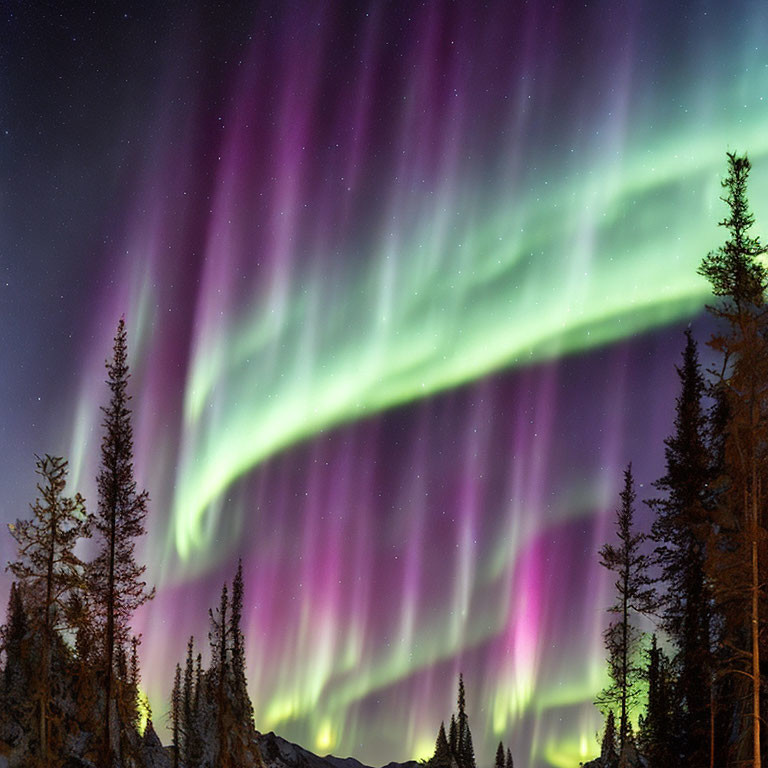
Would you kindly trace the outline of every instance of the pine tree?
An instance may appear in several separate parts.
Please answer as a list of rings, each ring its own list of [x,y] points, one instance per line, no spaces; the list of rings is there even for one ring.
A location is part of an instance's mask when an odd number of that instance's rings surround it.
[[[458,708],[455,725],[456,733],[456,748],[455,755],[459,768],[475,768],[475,760],[474,751],[468,717],[466,711],[466,704],[465,689],[463,681],[463,677],[460,673],[459,677],[457,703]]]
[[[195,727],[194,708],[193,704],[195,695],[193,678],[194,670],[194,639],[191,635],[188,641],[186,661],[183,676],[181,729],[182,751],[185,766],[189,766],[193,761],[193,746]]]
[[[253,709],[247,688],[245,657],[244,638],[241,626],[243,607],[243,596],[244,592],[242,568],[242,562],[240,559],[232,588],[230,632],[232,674],[234,689],[233,693],[236,710],[235,714],[239,722],[247,727],[253,723]]]
[[[619,708],[619,748],[621,757],[627,745],[630,726],[629,716],[640,694],[639,684],[644,673],[636,658],[639,648],[640,633],[632,622],[633,614],[650,612],[653,607],[653,592],[648,574],[648,558],[639,551],[645,539],[644,535],[633,531],[634,504],[635,500],[634,481],[630,464],[624,472],[624,487],[620,495],[621,504],[617,512],[617,530],[619,545],[605,544],[600,552],[601,564],[618,576],[615,585],[618,600],[610,607],[609,612],[619,615],[617,619],[610,624],[604,635],[608,655],[609,675],[612,683],[598,695],[596,702],[601,708],[608,709]]]
[[[181,680],[181,666],[177,663],[175,671],[174,681],[171,698],[172,739],[173,749],[173,768],[179,768],[180,762],[180,754],[182,750],[181,731],[181,723],[183,710],[182,703]]]
[[[133,437],[127,390],[129,375],[125,321],[121,318],[115,338],[112,359],[107,362],[108,384],[111,394],[109,405],[104,408],[104,434],[101,447],[101,468],[97,479],[98,493],[98,509],[94,522],[99,544],[98,554],[91,566],[91,590],[94,611],[103,632],[105,693],[104,726],[102,738],[102,765],[111,768],[115,763],[113,739],[116,734],[119,739],[120,723],[113,723],[113,702],[116,694],[115,669],[118,652],[130,637],[130,621],[134,611],[153,596],[142,579],[146,567],[137,565],[134,552],[136,539],[145,533],[148,497],[147,491],[138,492],[133,470]]]
[[[465,735],[462,763],[465,768],[476,768],[476,764],[472,736],[468,726]]]
[[[134,636],[131,637],[131,653],[129,671],[129,683],[133,688],[138,689],[140,681],[140,672],[138,658],[138,647],[141,641],[141,636]]]
[[[202,711],[204,703],[207,699],[206,686],[206,679],[202,667],[202,655],[198,653],[195,661],[194,684],[194,693],[192,701],[192,710],[191,717],[186,726],[190,736],[186,768],[201,768],[203,764],[205,733],[207,733],[206,724],[203,720]]]
[[[227,585],[223,584],[218,610],[209,610],[209,614],[211,629],[209,635],[212,654],[212,664],[211,669],[216,689],[216,724],[217,746],[217,767],[222,768],[229,768],[230,760],[227,725],[228,705],[227,686],[230,674],[229,653],[230,626],[229,613],[229,602]]]
[[[138,657],[138,647],[141,640],[140,636],[130,636],[130,657],[121,646],[122,665],[123,670],[116,681],[116,691],[119,704],[119,722],[131,725],[135,729],[139,728],[141,716],[140,705],[140,692],[139,688],[140,676]]]
[[[12,582],[10,592],[6,620],[1,632],[2,648],[5,654],[5,665],[3,671],[3,691],[4,705],[1,717],[10,719],[23,726],[28,724],[33,705],[30,695],[32,678],[29,667],[30,654],[30,628],[21,588],[16,582]]]
[[[601,760],[602,768],[617,768],[619,760],[617,748],[617,737],[615,723],[615,718],[613,710],[608,710],[605,728],[601,744]]]
[[[99,699],[103,683],[97,678],[98,665],[97,651],[100,639],[93,621],[93,617],[87,603],[87,593],[76,590],[66,604],[67,621],[75,630],[74,655],[71,668],[74,679],[72,689],[75,705],[75,717],[82,730],[94,734],[100,733],[101,724],[98,719],[98,713],[103,704]]]
[[[199,652],[196,659],[195,674],[194,697],[193,708],[195,715],[199,713],[201,697],[203,692],[202,656]]]
[[[460,672],[458,685],[457,706],[457,754],[459,765],[463,768],[467,768],[464,764],[466,731],[468,726],[468,721],[466,713],[465,690],[463,680],[463,676]]]
[[[670,768],[679,761],[679,751],[672,738],[673,726],[677,729],[680,719],[679,713],[673,710],[669,662],[663,651],[658,646],[655,633],[648,654],[647,681],[648,693],[646,715],[642,720],[639,740],[645,757],[654,768]],[[707,754],[705,741],[704,757]]]
[[[505,768],[505,754],[503,745],[500,740],[497,750],[495,760],[494,768]]]
[[[7,566],[25,587],[30,598],[30,611],[34,626],[40,637],[40,684],[37,696],[40,759],[43,765],[50,766],[51,752],[48,716],[51,706],[51,657],[55,632],[67,614],[66,604],[73,591],[82,584],[83,564],[73,551],[80,538],[88,535],[88,523],[82,497],[78,494],[73,497],[64,497],[63,492],[66,485],[67,463],[63,458],[47,455],[36,458],[36,471],[42,480],[37,486],[40,496],[32,506],[33,518],[28,520],[18,520],[8,527],[17,543],[18,559]]]
[[[458,736],[455,715],[452,714],[449,729],[449,747],[452,755],[456,757],[458,753]]]
[[[430,768],[450,768],[451,764],[451,753],[444,726],[444,722],[441,722],[435,746],[435,752],[429,762]]]
[[[653,485],[664,497],[647,502],[656,513],[651,535],[657,545],[655,554],[665,588],[661,598],[662,626],[676,647],[676,665],[679,669],[678,690],[681,708],[675,733],[676,751],[691,767],[708,765],[711,685],[713,663],[711,647],[711,590],[705,571],[705,544],[708,537],[708,506],[711,496],[712,478],[712,462],[707,441],[707,415],[703,405],[705,383],[700,369],[696,343],[688,329],[682,365],[677,370],[682,390],[676,401],[675,432],[665,441],[666,474]]]
[[[747,157],[728,152],[728,174],[722,184],[729,213],[720,223],[729,234],[723,246],[705,256],[699,271],[710,283],[719,303],[708,308],[724,329],[711,338],[709,345],[722,356],[722,364],[713,370],[713,389],[727,401],[728,422],[723,443],[723,469],[717,507],[713,513],[714,530],[707,553],[707,567],[712,578],[716,607],[722,627],[721,646],[727,650],[721,672],[733,677],[735,712],[734,730],[745,736],[740,702],[746,699],[751,744],[747,747],[745,739],[736,738],[738,760],[751,760],[753,768],[761,767],[761,643],[765,643],[761,617],[765,613],[766,557],[765,545],[768,534],[763,489],[768,481],[768,307],[765,299],[768,273],[759,259],[767,250],[750,232],[754,219],[747,200],[747,182],[751,166]],[[739,689],[741,679],[747,682],[746,698]]]
[[[506,751],[506,759],[505,768],[514,768],[514,764],[512,756],[511,749],[508,747]]]

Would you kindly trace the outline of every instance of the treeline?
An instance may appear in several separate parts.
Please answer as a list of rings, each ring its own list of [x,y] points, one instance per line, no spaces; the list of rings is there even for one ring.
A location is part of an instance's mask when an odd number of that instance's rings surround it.
[[[665,442],[666,473],[654,483],[655,497],[646,501],[654,515],[649,531],[638,531],[634,523],[636,496],[631,464],[626,470],[616,518],[616,540],[600,550],[600,562],[615,575],[615,602],[608,608],[613,617],[604,635],[610,682],[595,701],[606,717],[599,764],[605,768],[625,766],[712,768],[743,766],[760,767],[767,754],[761,735],[766,715],[766,628],[768,453],[768,271],[763,256],[768,249],[750,232],[754,221],[747,199],[748,157],[728,153],[728,172],[723,184],[727,215],[720,223],[728,233],[724,245],[704,257],[698,272],[709,280],[716,301],[708,308],[719,327],[708,342],[714,359],[708,371],[702,371],[696,340],[688,330],[678,374],[680,386],[672,432]],[[651,637],[639,629],[650,622],[658,629]]]
[[[245,768],[262,765],[255,731],[252,706],[247,689],[244,642],[241,626],[243,599],[242,566],[240,562],[229,597],[226,583],[223,587],[218,607],[209,611],[211,663],[207,670],[202,670],[202,653],[195,654],[194,637],[189,638],[185,667],[177,665],[171,697],[172,768]]]
[[[243,634],[240,629],[243,601],[242,568],[237,570],[230,597],[225,584],[218,608],[210,613],[211,664],[203,671],[200,654],[193,663],[194,648],[191,639],[184,675],[178,667],[172,698],[173,747],[165,749],[154,731],[149,703],[141,693],[138,649],[141,639],[130,632],[133,612],[155,594],[144,582],[145,567],[135,560],[135,543],[145,532],[148,496],[135,482],[125,322],[119,321],[112,357],[107,364],[108,403],[103,409],[103,433],[96,509],[91,513],[81,495],[66,496],[67,462],[59,456],[37,457],[38,493],[30,518],[8,526],[17,544],[17,558],[7,565],[13,576],[6,619],[0,634],[3,662],[0,672],[0,761],[25,768],[91,767],[106,768],[243,768],[262,765],[255,739],[252,707],[246,688]],[[94,553],[92,559],[81,559],[82,550]]]
[[[465,688],[462,675],[460,675],[458,685],[457,710],[451,717],[448,734],[446,736],[445,723],[441,722],[436,741],[434,755],[424,763],[429,768],[477,768],[473,743],[466,706]],[[509,747],[505,752],[503,744],[500,742],[497,749],[494,768],[514,768],[513,759]]]

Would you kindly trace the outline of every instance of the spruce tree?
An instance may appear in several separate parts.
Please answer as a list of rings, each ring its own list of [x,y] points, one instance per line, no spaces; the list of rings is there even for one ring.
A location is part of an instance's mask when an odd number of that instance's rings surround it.
[[[441,722],[435,746],[435,751],[429,762],[431,768],[450,768],[451,764],[451,753],[444,726],[444,722]]]
[[[619,760],[617,748],[617,739],[615,723],[615,718],[613,710],[608,710],[604,732],[601,744],[601,751],[600,755],[602,768],[617,768]]]
[[[5,665],[3,669],[3,691],[4,705],[0,717],[10,719],[17,726],[28,729],[34,704],[30,695],[33,677],[30,667],[30,656],[31,632],[21,588],[16,582],[12,581],[5,623],[1,629],[2,648],[5,654]]]
[[[17,544],[18,558],[7,566],[25,587],[30,598],[29,610],[34,627],[40,638],[40,684],[36,692],[38,715],[38,744],[42,765],[51,765],[51,751],[48,714],[51,709],[51,659],[56,630],[61,628],[67,616],[66,606],[75,589],[83,585],[83,562],[73,553],[77,542],[88,534],[88,524],[82,496],[66,497],[62,494],[66,485],[67,463],[63,458],[47,455],[36,458],[36,471],[41,479],[37,486],[40,496],[32,507],[32,519],[18,521],[8,527]]]
[[[199,711],[201,698],[203,690],[202,654],[198,653],[196,661],[195,672],[194,698],[193,705],[193,709],[196,716]]]
[[[458,685],[457,704],[457,755],[459,764],[462,768],[466,768],[464,762],[466,733],[468,726],[468,719],[466,713],[465,688],[463,681],[463,676],[460,672]]]
[[[494,766],[494,768],[505,768],[505,754],[503,744],[501,740],[497,748]]]
[[[723,328],[711,338],[709,345],[721,355],[721,363],[713,368],[713,391],[726,400],[728,417],[723,444],[723,474],[719,481],[718,505],[713,512],[713,532],[707,554],[707,566],[712,580],[718,619],[722,626],[721,647],[726,650],[719,674],[731,677],[734,708],[735,760],[751,760],[753,768],[761,767],[761,644],[765,642],[762,616],[765,612],[767,526],[764,489],[768,483],[768,310],[765,294],[768,283],[768,272],[759,259],[767,250],[750,231],[755,221],[747,200],[747,182],[751,166],[747,156],[728,152],[728,173],[722,184],[729,213],[720,223],[728,232],[725,244],[705,257],[698,271],[709,280],[718,302],[708,308]],[[748,746],[742,735],[751,735]],[[742,713],[742,701],[749,702]],[[740,680],[748,682],[743,691]]]
[[[466,768],[476,768],[475,756],[471,732],[468,726],[467,727],[464,739],[462,761],[462,765]]]
[[[672,702],[672,683],[668,659],[657,643],[657,635],[653,634],[651,647],[648,652],[647,683],[648,689],[646,715],[642,719],[639,739],[643,754],[653,768],[671,768],[679,762],[680,756],[677,739],[673,743],[672,734],[679,726],[681,719]],[[703,755],[707,756],[706,739]]]
[[[455,717],[452,713],[449,729],[449,746],[451,753],[455,759],[458,754],[458,741],[457,726]]]
[[[456,744],[455,755],[458,764],[460,768],[475,768],[475,760],[474,751],[468,717],[466,711],[466,702],[465,689],[463,681],[463,675],[459,675],[457,702],[457,712],[455,726],[452,720],[452,728],[455,728],[456,734],[455,740]]]
[[[691,766],[706,766],[709,761],[709,731],[712,669],[711,606],[711,590],[705,571],[705,559],[712,481],[712,459],[708,446],[707,415],[703,404],[705,382],[700,369],[696,342],[688,329],[682,364],[677,370],[681,389],[677,399],[674,432],[665,442],[666,474],[653,485],[665,496],[647,502],[657,514],[652,526],[652,537],[656,545],[655,555],[664,587],[660,604],[663,628],[677,649],[675,662],[679,672],[677,686],[681,709],[674,735],[677,753]]]
[[[511,749],[508,747],[506,751],[506,757],[505,768],[514,768],[514,764],[512,756]]]
[[[182,700],[181,735],[182,751],[185,767],[191,764],[194,750],[193,745],[195,728],[193,703],[195,694],[193,678],[194,670],[194,638],[190,636],[187,646],[187,653],[183,677]]]
[[[228,713],[228,705],[227,686],[230,675],[229,650],[230,628],[228,591],[226,583],[222,587],[219,605],[216,611],[209,610],[209,616],[211,628],[209,634],[212,656],[211,669],[216,690],[216,717],[217,767],[222,768],[230,768],[230,755],[228,747],[228,731],[227,727]]]
[[[183,709],[181,683],[181,666],[177,663],[175,671],[174,682],[171,697],[171,716],[172,726],[171,730],[173,750],[172,761],[173,768],[179,768],[180,762],[180,754],[182,750],[181,729],[181,724]]]
[[[247,727],[253,723],[253,710],[247,688],[244,638],[241,626],[243,610],[243,597],[244,591],[242,567],[242,562],[240,559],[232,587],[232,595],[230,617],[230,632],[232,677],[234,689],[233,693],[237,719],[243,725]]]
[[[653,607],[653,592],[648,571],[648,557],[640,552],[645,536],[634,531],[633,519],[635,498],[634,481],[630,464],[624,472],[624,486],[620,496],[620,506],[617,511],[617,523],[618,547],[608,543],[600,550],[601,564],[618,576],[615,583],[616,601],[608,610],[618,616],[609,626],[604,635],[608,657],[609,675],[612,683],[597,696],[596,704],[607,711],[618,707],[620,715],[618,736],[620,757],[627,746],[630,729],[630,714],[640,695],[640,686],[643,670],[637,659],[639,649],[640,633],[633,623],[633,615],[650,612]]]
[[[103,664],[105,697],[104,720],[102,738],[102,767],[111,768],[115,763],[113,740],[120,737],[120,723],[113,723],[113,704],[116,694],[116,665],[118,654],[130,637],[130,622],[134,611],[154,595],[153,591],[148,591],[143,577],[146,568],[137,564],[134,551],[137,538],[145,533],[148,497],[147,491],[138,491],[133,468],[133,435],[127,388],[129,376],[125,322],[121,319],[114,339],[113,356],[107,363],[107,382],[111,394],[109,403],[104,409],[104,433],[101,446],[101,468],[97,479],[98,495],[98,509],[93,521],[100,549],[90,568],[91,592],[94,612],[102,631],[104,660]]]

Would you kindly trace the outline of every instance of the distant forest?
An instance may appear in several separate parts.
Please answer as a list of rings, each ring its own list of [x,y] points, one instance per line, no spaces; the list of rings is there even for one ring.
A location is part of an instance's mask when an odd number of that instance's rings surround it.
[[[678,372],[680,388],[669,436],[665,442],[666,469],[646,503],[652,512],[650,531],[639,531],[634,522],[637,500],[631,464],[626,468],[617,507],[615,537],[596,554],[616,580],[604,637],[609,683],[594,701],[605,717],[600,757],[588,764],[594,768],[731,768],[762,765],[761,727],[766,717],[766,588],[768,581],[768,289],[767,248],[750,232],[754,222],[747,198],[748,156],[729,153],[724,189],[726,242],[705,256],[698,271],[711,283],[717,331],[708,341],[715,363],[702,371],[696,338],[687,330]],[[171,768],[255,768],[263,766],[247,684],[244,636],[241,629],[244,583],[240,566],[209,615],[210,661],[206,669],[193,637],[175,670],[170,698],[171,746],[164,747],[155,733],[150,708],[140,691],[139,642],[130,627],[134,611],[154,595],[135,556],[136,543],[145,532],[148,496],[135,481],[126,328],[120,319],[106,373],[110,397],[104,410],[96,508],[88,510],[81,495],[66,496],[67,460],[56,455],[37,456],[38,494],[29,518],[8,526],[17,546],[5,624],[0,633],[0,764],[28,767]],[[427,768],[477,768],[461,676],[455,716],[439,727],[434,754]],[[494,768],[514,768],[512,753],[499,743]],[[92,560],[77,556],[83,539],[91,539]]]

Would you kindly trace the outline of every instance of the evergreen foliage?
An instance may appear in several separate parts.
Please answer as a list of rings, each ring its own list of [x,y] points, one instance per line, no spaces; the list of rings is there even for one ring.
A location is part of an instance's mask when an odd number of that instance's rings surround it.
[[[452,755],[445,731],[444,722],[441,723],[436,741],[434,754],[429,763],[432,768],[450,768],[452,759]]]
[[[646,715],[641,720],[641,727],[639,740],[643,753],[654,768],[671,768],[679,762],[679,746],[680,740],[676,732],[677,726],[681,721],[680,713],[675,709],[673,700],[672,679],[669,661],[663,651],[658,647],[656,635],[652,635],[652,646],[648,652],[647,682],[648,688]]]
[[[714,484],[718,492],[713,505],[705,565],[713,588],[714,608],[719,629],[718,688],[713,697],[719,702],[720,710],[721,736],[717,739],[720,759],[751,762],[754,768],[761,768],[761,724],[765,695],[761,685],[766,639],[765,623],[768,574],[768,526],[764,489],[768,483],[768,309],[765,298],[768,274],[760,258],[767,250],[750,231],[755,221],[747,200],[747,182],[751,164],[746,156],[728,153],[728,173],[723,183],[728,214],[720,223],[727,231],[726,243],[703,259],[700,271],[710,282],[718,303],[708,308],[721,327],[708,343],[719,355],[719,363],[711,370],[712,388],[728,421],[720,420],[720,474]]]
[[[505,768],[505,754],[503,744],[500,740],[497,748],[494,765],[494,768]]]
[[[18,520],[9,529],[17,544],[18,559],[9,563],[8,567],[24,587],[28,598],[27,608],[33,628],[37,631],[40,641],[40,669],[35,681],[34,697],[37,701],[38,743],[40,764],[47,766],[51,764],[51,735],[49,731],[49,716],[52,706],[51,679],[52,652],[56,630],[66,628],[67,601],[76,589],[82,586],[84,564],[73,551],[80,538],[89,535],[87,518],[82,497],[78,494],[71,498],[63,496],[67,474],[67,462],[61,457],[46,455],[36,458],[36,471],[41,479],[37,486],[40,496],[32,507],[32,519]]]
[[[601,744],[601,750],[600,755],[603,768],[617,768],[619,760],[617,744],[617,738],[615,722],[615,718],[613,710],[608,710],[604,732]]]
[[[458,735],[457,726],[456,722],[455,715],[452,714],[449,729],[449,745],[452,756],[458,753]]]
[[[172,725],[171,729],[173,753],[173,768],[179,768],[182,749],[181,730],[181,723],[183,715],[182,693],[181,686],[181,668],[178,663],[175,669],[174,682],[171,697],[171,717]]]
[[[125,320],[121,319],[114,339],[113,356],[107,363],[107,381],[111,395],[109,404],[104,409],[104,434],[101,446],[101,468],[97,479],[98,507],[93,523],[100,550],[90,568],[90,587],[91,611],[103,638],[103,662],[106,706],[102,739],[102,765],[109,768],[115,764],[115,746],[121,739],[122,723],[113,723],[113,710],[119,715],[119,708],[112,705],[122,681],[116,677],[118,656],[130,638],[130,621],[134,611],[154,595],[149,591],[143,578],[146,567],[137,563],[135,557],[135,540],[145,533],[148,497],[147,491],[138,491],[133,470],[133,436],[127,389],[129,374]]]
[[[597,699],[598,706],[607,710],[617,708],[619,712],[618,744],[620,757],[626,747],[630,726],[630,714],[638,702],[643,671],[638,659],[641,638],[639,631],[633,623],[633,618],[638,614],[651,612],[654,607],[652,584],[648,571],[648,557],[640,551],[645,538],[644,534],[635,531],[633,522],[636,493],[630,464],[624,472],[624,486],[620,496],[621,504],[617,511],[617,529],[618,547],[607,543],[600,551],[601,564],[618,576],[614,585],[617,599],[608,611],[618,616],[609,626],[604,635],[608,658],[610,685],[601,692]]]
[[[235,715],[238,721],[245,723],[253,722],[253,709],[247,690],[247,683],[244,642],[244,638],[241,626],[242,619],[244,586],[243,585],[242,560],[240,560],[232,586],[232,596],[230,625],[231,651],[231,659]]]
[[[676,402],[675,433],[665,441],[666,474],[653,485],[665,496],[647,502],[657,514],[652,526],[652,538],[656,545],[655,555],[664,587],[660,602],[662,626],[676,650],[677,690],[680,705],[675,732],[676,751],[689,765],[708,765],[711,686],[713,669],[712,636],[711,584],[705,573],[706,545],[713,479],[713,462],[707,437],[707,414],[703,403],[705,383],[699,364],[697,346],[691,332],[687,330],[682,365],[677,369],[681,390]]]
[[[451,716],[448,738],[446,738],[444,723],[441,723],[436,742],[435,754],[428,762],[431,768],[437,768],[444,765],[453,766],[453,768],[475,768],[476,764],[473,745],[468,716],[466,712],[466,699],[463,675],[459,675],[457,701],[457,712]]]

